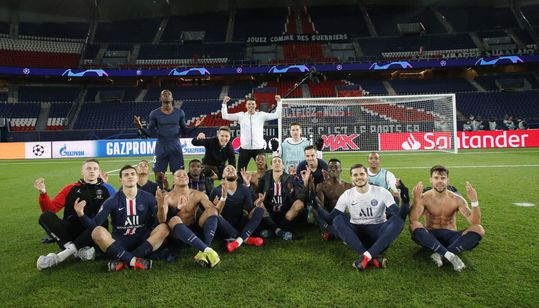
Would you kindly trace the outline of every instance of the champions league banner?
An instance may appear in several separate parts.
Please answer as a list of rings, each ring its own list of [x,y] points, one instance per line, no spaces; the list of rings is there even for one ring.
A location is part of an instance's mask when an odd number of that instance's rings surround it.
[[[302,35],[294,34],[275,36],[268,36],[248,37],[246,41],[247,44],[265,44],[269,43],[292,42],[329,42],[348,41],[348,34],[343,33],[341,34],[324,34]]]

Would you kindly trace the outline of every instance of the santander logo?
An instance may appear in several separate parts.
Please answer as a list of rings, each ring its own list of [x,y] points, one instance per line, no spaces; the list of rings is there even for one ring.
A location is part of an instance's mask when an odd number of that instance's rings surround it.
[[[402,144],[402,149],[407,150],[417,150],[421,148],[421,143],[420,143],[416,140],[412,134],[410,134],[407,139]]]

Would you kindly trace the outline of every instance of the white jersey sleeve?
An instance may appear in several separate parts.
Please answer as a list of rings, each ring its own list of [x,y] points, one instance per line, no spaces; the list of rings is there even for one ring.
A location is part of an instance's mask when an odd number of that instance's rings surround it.
[[[387,172],[386,176],[388,188],[391,192],[398,192],[396,185],[396,182],[397,180],[395,176],[392,172],[388,171]]]

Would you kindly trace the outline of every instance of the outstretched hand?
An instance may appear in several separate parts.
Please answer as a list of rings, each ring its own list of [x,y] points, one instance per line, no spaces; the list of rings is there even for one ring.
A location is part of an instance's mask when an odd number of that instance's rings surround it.
[[[232,99],[228,96],[225,96],[223,100],[223,104],[225,104],[225,105]]]
[[[422,197],[423,189],[423,184],[421,181],[414,187],[413,192],[413,198],[416,199],[420,199]]]
[[[477,193],[474,187],[467,181],[465,184],[466,189],[468,197],[468,199],[472,202],[477,202],[478,200]]]
[[[41,178],[36,179],[34,183],[34,187],[42,194],[45,194],[46,192],[45,179],[43,177],[39,177]]]
[[[244,185],[246,185],[250,182],[252,178],[252,174],[246,171],[246,170],[245,166],[244,168],[241,168],[240,173],[242,177]]]

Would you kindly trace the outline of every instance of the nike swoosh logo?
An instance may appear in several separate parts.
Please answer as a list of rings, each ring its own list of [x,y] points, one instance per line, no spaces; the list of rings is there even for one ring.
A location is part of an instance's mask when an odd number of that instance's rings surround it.
[[[121,211],[125,209],[125,207],[121,207],[123,208],[120,208],[117,210]]]

